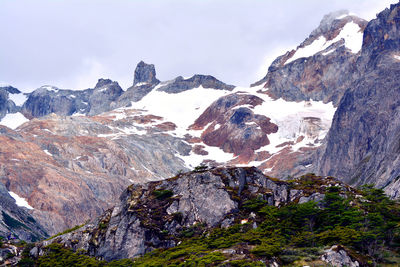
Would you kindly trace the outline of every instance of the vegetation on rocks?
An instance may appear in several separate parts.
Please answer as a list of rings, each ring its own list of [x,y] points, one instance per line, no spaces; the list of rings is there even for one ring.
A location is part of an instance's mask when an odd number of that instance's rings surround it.
[[[221,227],[207,228],[200,224],[182,230],[180,235],[175,237],[179,242],[176,247],[157,249],[133,260],[128,259],[110,262],[100,261],[85,255],[81,251],[73,252],[59,244],[53,244],[47,247],[45,255],[40,257],[35,262],[41,266],[67,266],[213,266],[264,266],[273,262],[286,266],[310,265],[317,266],[324,266],[320,259],[325,249],[335,245],[340,245],[354,261],[358,261],[362,267],[377,264],[397,264],[400,257],[400,204],[388,198],[382,190],[369,186],[365,186],[358,191],[344,193],[342,188],[334,186],[325,187],[321,184],[324,189],[324,198],[320,203],[312,201],[301,203],[294,202],[278,206],[272,206],[260,197],[249,197],[239,206],[241,219],[229,227]],[[299,180],[290,182],[296,188],[312,186],[316,185],[306,182],[311,179],[321,183],[316,175],[308,175]],[[154,197],[163,201],[172,196],[168,190],[159,190]]]

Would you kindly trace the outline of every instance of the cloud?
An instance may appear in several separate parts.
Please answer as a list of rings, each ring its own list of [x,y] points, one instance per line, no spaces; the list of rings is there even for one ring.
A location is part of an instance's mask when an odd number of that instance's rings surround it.
[[[196,73],[213,75],[227,83],[246,86],[265,75],[268,63],[276,56],[300,44],[319,23],[324,14],[340,9],[347,9],[363,16],[372,16],[394,1],[384,0],[341,0],[329,1],[311,0],[295,1],[289,0],[271,1],[248,0],[244,1],[232,0],[205,1],[189,0],[157,0],[147,1],[109,0],[87,0],[83,1],[71,0],[15,0],[11,1],[0,1],[0,25],[8,25],[0,28],[0,79],[21,89],[32,90],[44,84],[53,84],[58,87],[80,89],[94,86],[98,78],[109,78],[118,81],[124,89],[132,84],[133,70],[140,60],[155,64],[159,79],[164,80],[172,79],[179,75],[188,76]]]
[[[71,85],[71,89],[93,88],[97,81],[101,77],[105,77],[108,71],[104,65],[94,58],[83,58],[82,62],[77,75],[69,82]]]

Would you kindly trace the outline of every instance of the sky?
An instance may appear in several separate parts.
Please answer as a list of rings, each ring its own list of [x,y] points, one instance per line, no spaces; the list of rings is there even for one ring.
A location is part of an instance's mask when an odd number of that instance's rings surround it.
[[[86,0],[0,0],[0,85],[10,84],[25,92],[29,92],[43,85],[52,85],[66,89],[84,89],[94,87],[99,78],[108,78],[118,81],[124,90],[132,85],[134,69],[140,60],[155,64],[158,79],[163,81],[172,79],[178,76],[189,77],[195,74],[209,74],[229,84],[247,86],[262,78],[273,59],[300,44],[318,25],[323,16],[329,12],[346,9],[367,20],[375,18],[377,13],[398,0],[278,0]]]

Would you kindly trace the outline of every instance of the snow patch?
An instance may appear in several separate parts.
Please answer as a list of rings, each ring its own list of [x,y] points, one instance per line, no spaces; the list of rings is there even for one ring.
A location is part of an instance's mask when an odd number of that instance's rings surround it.
[[[0,121],[0,125],[3,125],[8,127],[14,130],[24,123],[28,121],[29,121],[22,113],[18,112],[17,113],[9,114],[11,113],[6,114],[6,116]]]
[[[348,22],[343,28],[340,33],[336,38],[331,41],[333,43],[343,38],[345,41],[345,46],[352,51],[352,53],[356,54],[357,53],[361,50],[362,45],[363,33],[359,25],[353,22]]]
[[[287,64],[300,58],[305,58],[310,57],[326,49],[331,45],[343,39],[344,39],[346,47],[351,50],[352,53],[357,53],[361,50],[362,44],[363,33],[359,25],[351,21],[344,26],[340,32],[333,40],[327,41],[325,37],[321,36],[312,42],[311,44],[304,47],[298,48],[294,55],[284,63]]]
[[[293,147],[293,151],[310,143],[314,143],[315,139],[323,140],[329,129],[336,109],[331,102],[326,104],[321,101],[313,101],[289,102],[282,99],[274,100],[265,95],[259,94],[257,95],[265,100],[264,104],[254,107],[254,113],[264,115],[270,118],[272,122],[278,125],[278,132],[267,136],[269,137],[270,144],[258,150],[262,150],[267,151],[272,154],[280,151],[284,147],[276,147],[279,145],[286,142],[295,141],[298,137],[303,136],[305,137],[302,142]],[[305,118],[316,118],[320,120],[318,124],[319,127],[314,134],[318,134],[318,136],[308,136],[307,127]]]
[[[52,156],[54,155],[52,154],[47,150],[43,150],[47,155]]]
[[[16,193],[9,191],[8,192],[12,198],[16,201],[16,205],[22,207],[24,207],[28,209],[33,209],[33,207],[31,207],[25,199],[19,196]]]
[[[327,51],[322,53],[322,55],[326,56],[327,55],[332,53],[337,49],[333,48]]]
[[[199,117],[209,105],[220,97],[232,92],[224,90],[207,89],[202,87],[202,86],[176,94],[171,94],[161,91],[157,91],[158,85],[140,101],[132,104],[132,109],[141,109],[147,111],[145,113],[163,117],[165,121],[169,121],[175,123],[177,127],[174,132],[177,136],[182,137],[189,132],[187,130],[189,126],[193,124],[195,119]]]
[[[58,92],[59,90],[60,89],[54,86],[49,85],[45,85],[43,86],[39,87],[48,90],[46,91]]]
[[[225,163],[233,159],[234,155],[233,153],[228,153],[217,147],[215,147],[209,146],[203,143],[200,144],[205,147],[204,150],[208,152],[208,155],[202,156],[204,155],[198,155],[194,153],[191,151],[189,155],[185,156],[179,156],[185,163],[186,167],[193,168],[200,165],[203,161],[204,159],[208,159],[213,160],[219,163]]]
[[[318,39],[314,40],[311,44],[301,48],[297,49],[297,50],[293,56],[288,60],[287,60],[285,64],[287,64],[300,58],[304,58],[309,57],[317,53],[327,47],[326,37],[320,36]]]
[[[141,86],[149,84],[148,82],[141,82],[134,85],[135,86]]]

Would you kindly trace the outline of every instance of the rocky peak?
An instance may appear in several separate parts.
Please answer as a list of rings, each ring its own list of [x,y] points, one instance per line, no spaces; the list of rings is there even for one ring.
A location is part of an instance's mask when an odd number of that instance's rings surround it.
[[[123,89],[119,86],[118,82],[110,80],[111,79],[101,79],[103,78],[99,79],[94,89],[94,94],[95,96],[96,92],[103,92],[103,93],[107,92],[112,101],[116,99],[123,93]],[[103,111],[107,111],[109,110],[105,110]]]
[[[265,92],[273,98],[281,98],[291,101],[314,100],[328,102],[333,101],[334,105],[337,105],[348,85],[357,59],[361,48],[363,31],[367,25],[367,21],[350,14],[345,11],[337,11],[324,16],[320,24],[297,48],[287,52],[273,61],[265,77],[251,86],[263,86]]]
[[[19,94],[22,92],[16,88],[12,86],[2,86],[4,87],[0,87],[0,90],[4,90],[11,94]]]
[[[309,38],[316,37],[323,35],[329,40],[333,39],[338,32],[338,30],[343,29],[344,25],[350,22],[353,22],[357,24],[362,28],[365,28],[367,21],[364,20],[351,13],[346,10],[339,10],[325,15],[321,21],[318,27],[310,34]]]
[[[5,87],[0,87],[0,120],[4,118],[5,117],[7,113],[14,113],[19,111],[21,107],[17,107],[16,103],[11,99],[10,95],[18,94],[22,93],[17,89],[11,86],[3,86]]]
[[[390,5],[390,9],[386,8],[385,10],[378,14],[376,19],[370,21],[364,32],[362,48],[363,52],[360,58],[359,66],[368,66],[368,64],[377,64],[376,58],[382,58],[378,55],[388,55],[395,62],[399,62],[400,54],[399,48],[400,46],[400,33],[399,29],[400,19],[400,3]]]
[[[228,85],[221,81],[210,75],[204,75],[196,74],[189,78],[184,78],[180,76],[162,86],[157,90],[162,91],[169,93],[178,93],[195,88],[202,86],[204,88],[210,88],[220,90],[226,90],[231,91],[236,87],[233,85]]]
[[[95,87],[95,89],[97,89],[107,85],[111,84],[113,81],[109,79],[106,79],[100,78],[97,83]]]
[[[153,64],[148,64],[142,61],[140,61],[137,65],[137,66],[134,73],[134,81],[132,85],[137,86],[141,84],[158,84],[160,81],[156,78],[156,74],[155,67]]]

